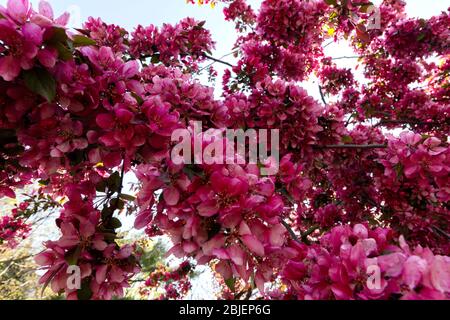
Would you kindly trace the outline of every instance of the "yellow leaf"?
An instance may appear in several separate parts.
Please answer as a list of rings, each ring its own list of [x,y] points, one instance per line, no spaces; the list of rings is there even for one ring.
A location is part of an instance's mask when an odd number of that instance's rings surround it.
[[[328,28],[328,34],[329,36],[333,36],[335,33],[335,29],[333,28]]]

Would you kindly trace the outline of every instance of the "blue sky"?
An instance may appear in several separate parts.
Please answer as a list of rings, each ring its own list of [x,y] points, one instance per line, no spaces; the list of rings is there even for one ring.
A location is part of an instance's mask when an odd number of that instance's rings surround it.
[[[224,21],[221,4],[212,10],[208,5],[200,7],[196,5],[186,4],[186,0],[129,0],[125,1],[121,0],[49,0],[57,14],[67,10],[73,12],[76,22],[72,21],[73,26],[80,26],[79,23],[85,21],[89,16],[100,17],[106,22],[117,24],[131,31],[138,24],[146,25],[151,24],[160,25],[164,23],[175,23],[184,17],[190,16],[200,20],[207,20],[206,27],[211,30],[213,37],[217,44],[217,50],[216,55],[223,55],[231,51],[236,36],[232,23]],[[444,10],[450,6],[450,0],[407,0],[409,14],[413,16],[419,16],[425,18]],[[255,9],[259,7],[261,0],[248,0],[248,3],[252,5]],[[32,0],[33,6],[37,6],[38,0]],[[0,0],[0,4],[5,4],[7,0]],[[76,18],[79,14],[80,19]]]
[[[187,4],[185,0],[56,0],[48,0],[52,5],[56,14],[60,14],[65,11],[70,11],[73,17],[69,23],[71,27],[79,27],[89,16],[101,17],[105,22],[117,24],[131,31],[139,24],[146,25],[152,24],[160,26],[164,23],[175,23],[187,16],[206,21],[205,27],[211,31],[213,38],[216,43],[216,50],[213,56],[220,57],[231,52],[236,38],[236,34],[233,23],[223,20],[222,5],[218,5],[214,10],[209,5],[201,6]],[[411,16],[427,18],[437,14],[450,7],[450,0],[406,0],[408,13]],[[353,55],[350,49],[344,42],[327,47],[326,53],[333,57]],[[313,80],[301,85],[316,99],[320,99],[316,85]],[[355,67],[355,61],[341,60],[337,64],[341,67]],[[246,0],[256,11],[259,7],[263,0]],[[220,76],[223,71],[224,66],[215,64]],[[30,0],[36,8],[39,0]],[[215,95],[220,96],[222,90],[218,89]],[[0,0],[0,4],[6,4],[7,0]],[[231,57],[224,58],[233,64]],[[374,0],[375,4],[380,3],[382,0]]]

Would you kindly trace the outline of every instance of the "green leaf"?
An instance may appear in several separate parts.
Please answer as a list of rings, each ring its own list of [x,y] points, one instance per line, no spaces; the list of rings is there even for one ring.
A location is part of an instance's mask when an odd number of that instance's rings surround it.
[[[96,186],[96,191],[99,192],[103,192],[103,194],[106,190],[107,184],[105,180],[103,180],[99,182]]]
[[[90,300],[92,297],[93,293],[90,287],[91,278],[87,278],[83,280],[81,284],[81,288],[78,290],[77,291],[77,296],[79,300]]]
[[[113,210],[109,207],[108,206],[104,206],[104,208],[102,210],[101,214],[102,220],[106,220],[110,218],[113,214],[114,210]]]
[[[46,42],[46,43],[51,45],[55,45],[59,43],[67,44],[68,37],[65,29],[63,28],[57,27],[55,27],[50,30],[51,34]]]
[[[121,221],[117,218],[113,217],[110,222],[109,224],[112,228],[117,229],[121,227],[122,227],[122,225]]]
[[[342,142],[345,144],[349,144],[353,142],[353,138],[352,137],[348,135],[344,135],[343,137],[342,135]]]
[[[56,82],[52,75],[45,69],[36,68],[31,70],[24,72],[24,76],[25,84],[29,90],[44,97],[48,102],[52,102],[56,96]]]
[[[68,47],[61,43],[58,43],[54,45],[54,46],[58,52],[58,57],[64,61],[68,61],[73,59],[73,53]]]
[[[123,210],[125,207],[125,201],[124,201],[121,199],[117,199],[116,205],[116,209],[119,210]]]
[[[121,178],[120,175],[120,173],[116,171],[112,174],[110,176],[107,181],[108,190],[111,191],[115,192],[119,190]]]
[[[73,36],[73,43],[74,47],[79,47],[95,45],[97,44],[96,41],[85,36],[80,35],[77,35]]]
[[[404,168],[402,164],[400,163],[399,163],[394,166],[395,173],[396,171],[397,177],[398,179],[402,177],[403,176]]]
[[[44,284],[41,291],[41,296],[43,296],[45,290],[54,278],[61,270],[64,266],[62,264],[61,266],[53,271]]]
[[[142,105],[144,103],[144,99],[140,96],[137,94],[133,92],[131,92],[131,94],[136,100],[139,105]]]
[[[154,64],[158,64],[160,61],[160,55],[158,54],[154,54],[151,59],[151,63]]]
[[[108,241],[113,241],[117,239],[117,234],[116,234],[112,232],[104,232],[102,233],[103,235],[105,240]]]
[[[85,29],[75,28],[75,30],[82,34],[86,35],[87,36],[91,35],[90,34],[90,31]]]
[[[48,179],[46,180],[40,180],[38,181],[39,185],[46,186],[50,183],[50,180]]]
[[[65,258],[66,262],[70,265],[77,265],[77,263],[81,253],[81,246],[77,246],[76,248],[71,250],[65,254]]]
[[[335,0],[325,0],[326,3],[331,6],[332,4],[333,6],[337,5],[337,1]]]
[[[61,59],[65,61],[67,61],[73,59],[73,53],[69,45],[68,37],[65,29],[57,27],[53,27],[50,32],[50,35],[46,41],[46,42],[49,46],[54,47],[58,52],[60,60]]]
[[[235,292],[235,278],[229,278],[231,279],[227,279],[226,278],[225,283],[229,289],[233,292]]]
[[[371,3],[367,3],[369,4],[361,4],[359,11],[363,13],[367,13],[369,8],[373,6],[373,4]]]
[[[291,195],[287,190],[287,189],[283,187],[284,188],[280,188],[282,189],[278,191],[284,196],[293,204],[295,204],[295,200],[294,199]]]
[[[133,195],[123,194],[123,192],[120,196],[120,198],[127,201],[131,201],[132,202],[136,200],[136,197],[132,196]]]

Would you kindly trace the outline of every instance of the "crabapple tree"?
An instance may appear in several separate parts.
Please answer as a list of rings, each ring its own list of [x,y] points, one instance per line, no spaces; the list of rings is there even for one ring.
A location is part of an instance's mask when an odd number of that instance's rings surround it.
[[[171,279],[166,298],[178,298],[189,289],[189,274],[196,265],[210,265],[221,286],[221,299],[445,299],[450,298],[450,151],[448,137],[450,126],[450,24],[449,9],[428,19],[408,18],[403,0],[385,0],[376,8],[367,0],[263,0],[260,8],[252,8],[243,0],[212,1],[214,7],[223,7],[224,19],[234,22],[238,36],[234,50],[235,64],[213,57],[214,42],[204,23],[188,17],[175,24],[138,26],[132,31],[90,17],[81,30],[65,28],[69,15],[55,16],[50,5],[43,0],[36,9],[26,0],[9,0],[0,12],[0,197],[16,198],[16,191],[28,185],[60,211],[54,225],[61,232],[58,241],[45,241],[45,248],[34,260],[46,271],[39,282],[70,299],[109,299],[122,296],[139,270],[139,256],[134,245],[121,245],[117,235],[124,213],[135,215],[135,229],[144,230],[146,237],[166,236],[173,243],[169,253],[185,261],[173,273],[157,269],[146,282],[149,287]],[[255,163],[175,163],[170,155],[177,142],[170,138],[175,130],[183,129],[192,133],[192,145],[200,141],[200,153],[221,139],[204,139],[192,129],[195,122],[202,122],[202,129],[279,129],[279,162],[274,157]],[[0,219],[0,242],[13,248],[34,226],[26,223],[28,216],[39,213],[32,201],[20,203],[11,214]],[[355,51],[358,70],[339,68],[335,59],[324,54],[326,45],[345,40]],[[217,76],[214,66],[221,62],[226,68],[219,88],[199,80],[206,70],[210,79]],[[322,99],[316,100],[301,85],[315,78]],[[73,265],[80,269],[80,288],[67,285]],[[125,175],[138,181],[131,193],[124,186]],[[262,171],[274,165],[279,169],[274,175],[263,175]]]

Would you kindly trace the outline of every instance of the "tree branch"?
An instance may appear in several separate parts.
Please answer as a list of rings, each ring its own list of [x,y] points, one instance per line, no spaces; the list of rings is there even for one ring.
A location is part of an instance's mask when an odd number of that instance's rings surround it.
[[[120,184],[119,188],[117,192],[118,192],[118,196],[116,197],[120,198],[122,193],[124,177],[125,173],[125,157],[123,157],[123,162],[121,170],[121,173]]]
[[[280,222],[287,230],[293,240],[299,243],[303,243],[302,241],[295,233],[292,229],[290,225],[285,221],[281,218],[280,217]]]
[[[332,60],[336,60],[347,59],[352,59],[361,58],[361,56],[344,56],[340,57],[332,58]]]
[[[322,87],[319,85],[319,90],[321,98],[324,104],[327,105],[327,103],[325,99]]]
[[[202,55],[206,58],[216,62],[221,63],[228,66],[232,68],[234,67],[233,65],[227,62],[213,57],[206,54]]]
[[[400,119],[396,120],[384,119],[386,120],[382,120],[373,127],[375,127],[384,126],[382,125],[391,124],[401,124],[420,125],[440,125],[440,123],[438,122],[429,122],[411,119]]]
[[[207,69],[216,63],[214,60],[213,62],[202,68],[197,72],[200,73],[205,70]],[[238,51],[236,50],[231,52],[227,54],[226,54],[216,60],[221,60],[226,57],[236,53]]]
[[[302,234],[302,237],[303,241],[307,240],[307,237],[316,231],[319,227],[320,226],[315,225],[311,227],[306,231],[304,231],[306,232]]]

